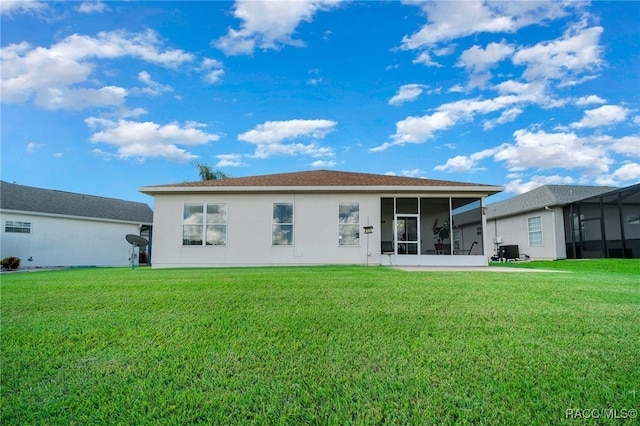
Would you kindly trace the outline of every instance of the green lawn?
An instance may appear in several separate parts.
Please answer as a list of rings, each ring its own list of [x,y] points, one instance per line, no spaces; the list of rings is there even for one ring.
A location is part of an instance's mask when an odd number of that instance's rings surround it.
[[[640,403],[640,260],[596,261],[531,262],[526,266],[571,270],[565,273],[407,272],[381,267],[317,267],[165,270],[137,269],[85,269],[1,275],[1,424],[337,424],[620,424],[634,424]]]

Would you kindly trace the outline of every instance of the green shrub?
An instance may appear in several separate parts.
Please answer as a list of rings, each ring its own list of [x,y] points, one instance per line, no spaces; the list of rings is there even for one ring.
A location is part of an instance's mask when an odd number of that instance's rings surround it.
[[[15,257],[11,256],[13,257],[7,257],[1,260],[0,262],[3,268],[7,270],[15,270],[19,268],[20,264],[20,258]]]

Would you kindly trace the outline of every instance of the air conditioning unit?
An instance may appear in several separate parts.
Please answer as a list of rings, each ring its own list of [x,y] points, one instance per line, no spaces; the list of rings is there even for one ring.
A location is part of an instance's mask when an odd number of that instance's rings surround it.
[[[503,237],[494,237],[493,242],[495,244],[502,244],[503,242]]]

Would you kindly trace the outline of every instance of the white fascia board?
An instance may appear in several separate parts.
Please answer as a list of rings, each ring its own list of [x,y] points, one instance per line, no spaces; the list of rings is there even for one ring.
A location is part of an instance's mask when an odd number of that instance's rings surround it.
[[[281,193],[285,192],[308,193],[318,192],[329,193],[333,192],[338,193],[343,193],[348,192],[355,193],[359,192],[380,193],[413,193],[417,194],[424,193],[452,193],[453,195],[460,196],[466,194],[474,196],[482,195],[487,196],[503,191],[505,187],[497,186],[276,186],[219,186],[209,187],[205,186],[185,187],[142,187],[137,190],[147,195],[197,193],[263,193],[276,192]]]
[[[154,224],[151,222],[144,222],[127,220],[123,220],[104,218],[83,216],[48,213],[29,211],[14,210],[2,209],[1,213],[31,216],[44,217],[59,218],[90,221],[100,222],[117,223],[122,224],[143,225],[147,225],[151,226]]]

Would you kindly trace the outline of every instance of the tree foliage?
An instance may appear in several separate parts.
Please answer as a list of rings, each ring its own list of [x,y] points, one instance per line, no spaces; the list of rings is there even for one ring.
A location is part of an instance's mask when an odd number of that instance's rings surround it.
[[[223,172],[219,170],[213,170],[212,167],[204,163],[196,162],[194,164],[198,171],[200,177],[202,181],[211,180],[218,180],[230,177]]]

